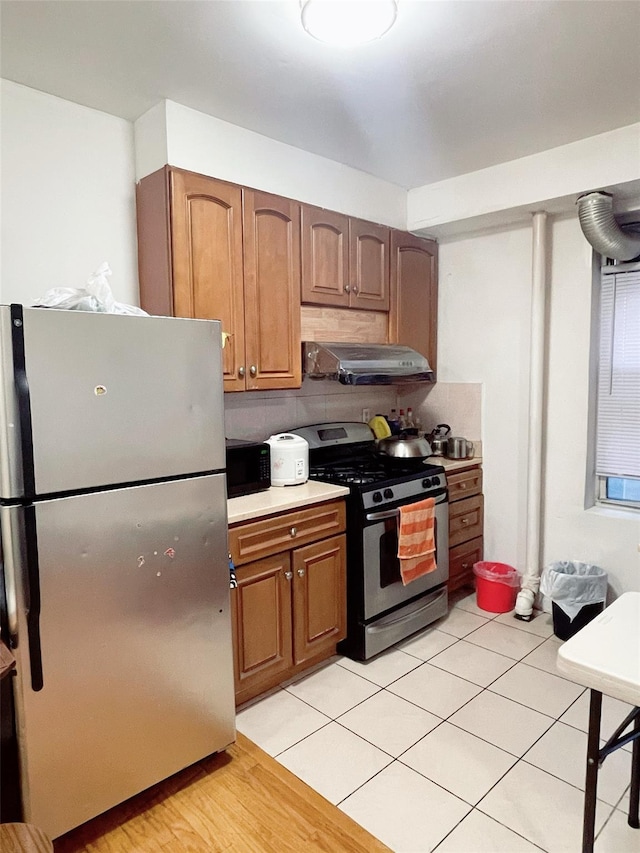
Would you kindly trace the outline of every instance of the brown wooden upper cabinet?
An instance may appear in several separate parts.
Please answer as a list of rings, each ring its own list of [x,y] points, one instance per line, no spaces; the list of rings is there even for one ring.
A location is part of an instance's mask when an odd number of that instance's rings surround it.
[[[391,306],[389,316],[389,341],[409,346],[426,356],[435,374],[437,365],[437,324],[438,274],[437,267],[438,247],[436,242],[396,230],[391,230],[391,271],[390,276]]]
[[[389,310],[390,242],[390,228],[307,205],[301,205],[302,215],[302,302],[336,307],[353,308],[385,312]]]
[[[137,188],[138,244],[141,306],[152,314],[219,320],[228,336],[223,354],[225,391],[295,388],[301,386],[300,342],[300,210],[297,202],[233,185],[216,179],[166,166],[141,180]]]

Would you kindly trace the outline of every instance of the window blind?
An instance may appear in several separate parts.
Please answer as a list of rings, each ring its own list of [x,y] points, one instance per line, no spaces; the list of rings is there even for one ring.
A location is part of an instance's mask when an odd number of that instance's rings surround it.
[[[601,282],[600,337],[597,406],[596,473],[601,476],[640,477],[640,270],[602,273]]]

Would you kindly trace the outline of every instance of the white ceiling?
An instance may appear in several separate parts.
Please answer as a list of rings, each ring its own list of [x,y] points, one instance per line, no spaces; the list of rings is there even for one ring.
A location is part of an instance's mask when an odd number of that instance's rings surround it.
[[[383,39],[352,50],[333,48],[308,37],[299,23],[299,0],[74,0],[1,0],[1,77],[132,121],[165,98],[361,170],[404,187],[414,187],[523,156],[640,121],[640,2],[611,0],[509,0],[400,0],[396,25]]]

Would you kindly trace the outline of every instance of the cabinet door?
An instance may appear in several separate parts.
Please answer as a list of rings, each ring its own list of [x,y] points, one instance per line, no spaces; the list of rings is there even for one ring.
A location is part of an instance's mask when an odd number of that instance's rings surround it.
[[[299,664],[320,654],[330,652],[335,648],[335,644],[346,636],[346,536],[340,535],[292,551],[292,564],[294,575],[294,663]]]
[[[236,570],[238,586],[232,593],[232,615],[234,650],[234,666],[236,701],[241,702],[279,682],[292,665],[291,612],[292,603],[291,590],[290,551],[242,566]]]
[[[351,293],[350,307],[359,309],[385,311],[389,311],[390,239],[390,229],[383,226],[356,219],[350,219],[350,265],[349,270]]]
[[[347,216],[302,204],[301,208],[302,294],[302,302],[341,307],[348,307],[349,303],[349,220]]]
[[[236,566],[257,560],[272,554],[277,554],[289,549],[307,544],[344,531],[346,523],[345,501],[341,499],[316,505],[303,509],[236,525],[230,528],[228,538],[230,552]]]
[[[449,500],[451,502],[478,494],[482,493],[482,469],[478,466],[473,468],[448,474],[446,479],[449,492]]]
[[[464,585],[472,585],[474,581],[473,567],[474,563],[481,561],[483,557],[483,539],[481,536],[463,543],[454,547],[449,550],[449,578],[448,585],[449,593]]]
[[[224,391],[243,390],[245,385],[242,375],[245,364],[243,265],[242,248],[242,208],[241,191],[239,187],[193,173],[170,170],[170,187],[172,242],[173,299],[175,316],[222,320],[222,330],[229,334],[223,353]]]
[[[449,508],[449,544],[450,548],[483,535],[483,494],[450,503]]]
[[[408,345],[426,356],[435,374],[437,358],[437,244],[433,241],[418,238],[410,234],[393,230],[391,234],[391,262],[390,277],[391,297],[389,331],[390,342]]]
[[[246,382],[246,390],[296,388],[301,386],[300,308],[300,205],[292,200],[250,190],[243,190],[243,201]]]

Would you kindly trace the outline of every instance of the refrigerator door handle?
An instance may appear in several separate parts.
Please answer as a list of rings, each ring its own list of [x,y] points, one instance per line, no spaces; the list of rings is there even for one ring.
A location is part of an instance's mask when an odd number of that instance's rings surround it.
[[[24,332],[23,327],[23,311],[21,305],[11,304],[11,329],[13,357],[14,382],[17,400],[20,431],[20,446],[22,457],[22,472],[24,495],[30,497],[35,494],[35,476],[34,453],[32,441],[32,426],[30,392],[26,369]]]
[[[33,505],[23,506],[0,506],[0,514],[5,575],[7,613],[11,647],[17,649],[27,641],[32,690],[37,692],[43,689],[43,671],[40,629],[41,599],[36,517],[36,509]]]
[[[43,689],[43,674],[40,629],[40,618],[41,604],[38,551],[35,507],[27,506],[24,510],[25,538],[27,562],[25,599],[27,606],[27,629],[31,678],[31,686],[35,693]]]

